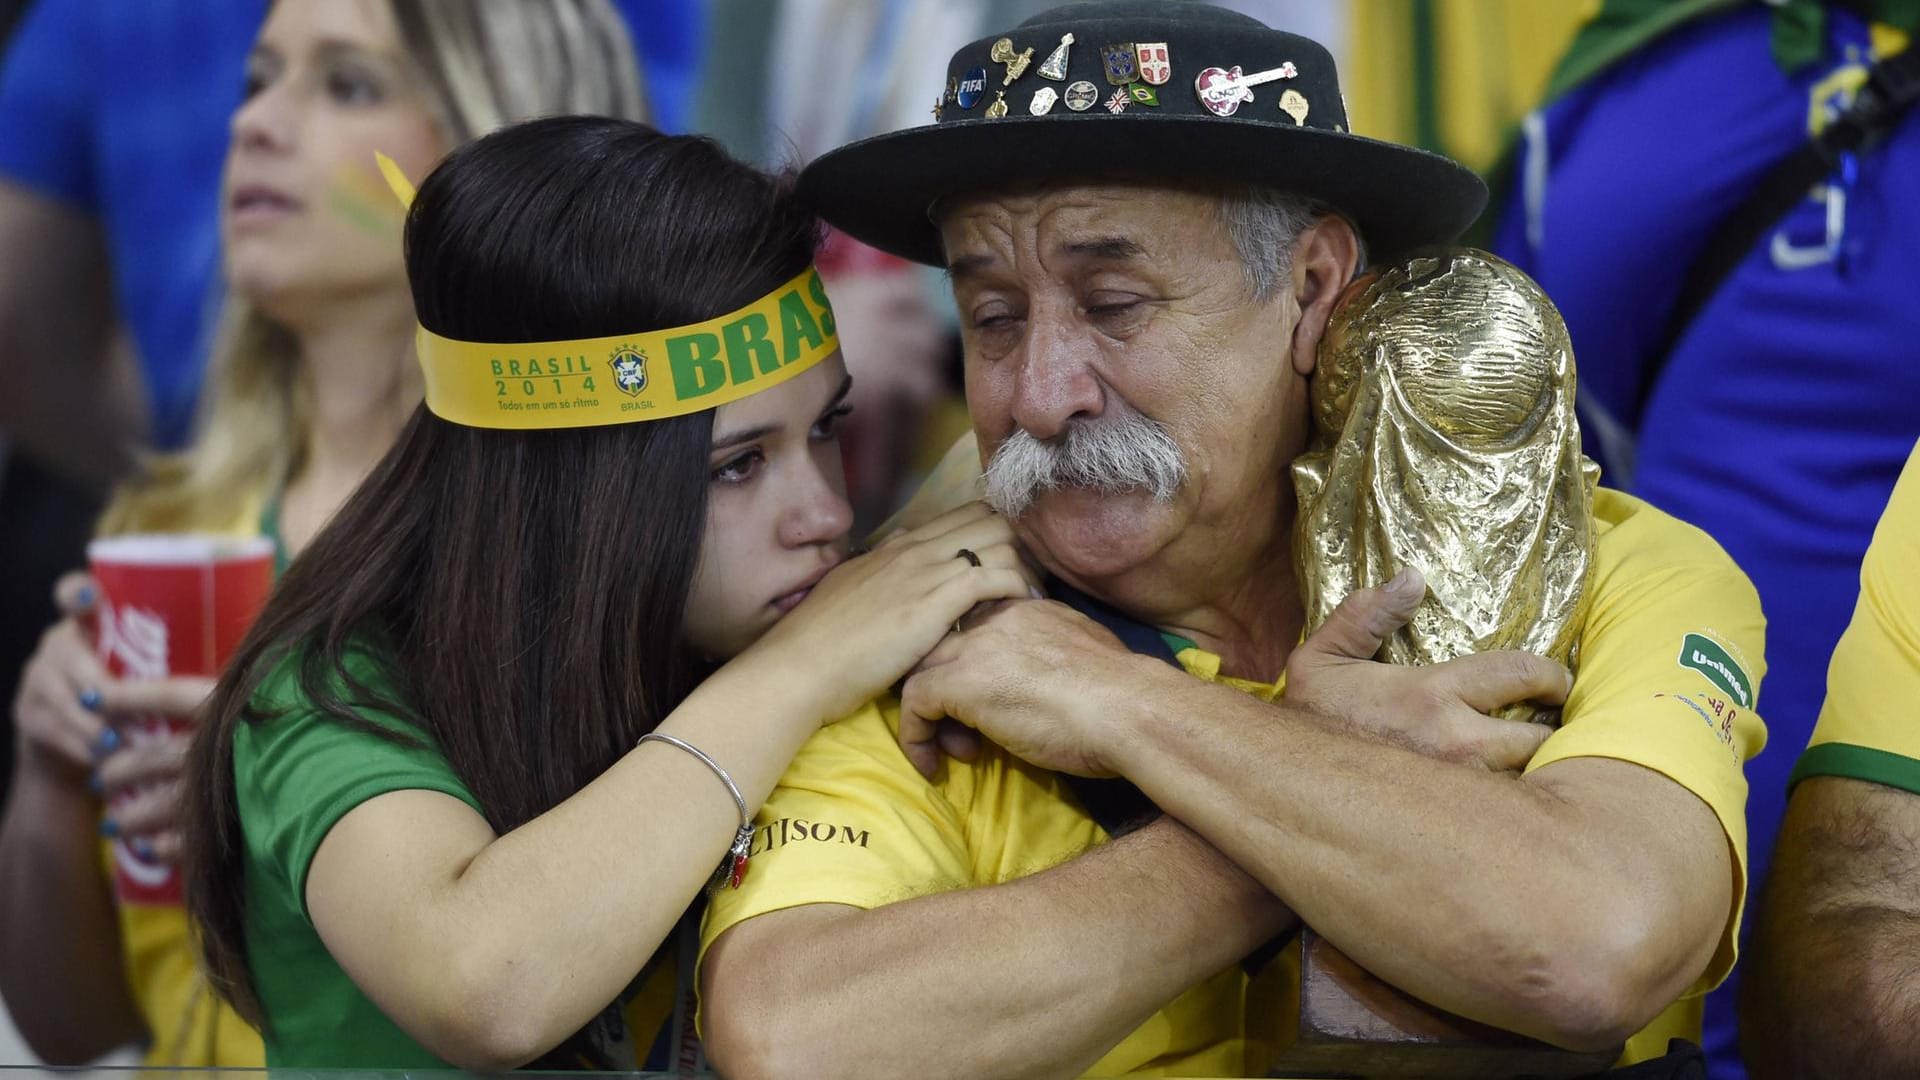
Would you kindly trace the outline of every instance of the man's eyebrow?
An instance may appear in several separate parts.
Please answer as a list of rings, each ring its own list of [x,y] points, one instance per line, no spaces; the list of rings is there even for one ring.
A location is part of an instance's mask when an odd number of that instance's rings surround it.
[[[1070,256],[1119,261],[1123,261],[1143,257],[1146,251],[1136,242],[1122,235],[1090,238],[1066,244],[1062,250]]]
[[[946,268],[949,279],[959,279],[976,275],[986,270],[993,262],[992,257],[984,254],[970,254],[954,257],[948,264]]]

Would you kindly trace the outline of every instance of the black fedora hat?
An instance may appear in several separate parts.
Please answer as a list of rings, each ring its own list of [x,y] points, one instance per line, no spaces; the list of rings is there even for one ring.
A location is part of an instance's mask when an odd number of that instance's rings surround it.
[[[952,56],[933,123],[856,142],[825,154],[802,171],[799,191],[831,224],[878,248],[924,264],[942,264],[940,241],[928,209],[945,195],[1043,180],[1111,176],[1263,185],[1318,199],[1349,215],[1378,256],[1455,239],[1480,214],[1487,188],[1472,172],[1442,155],[1351,134],[1332,56],[1318,43],[1220,7],[1174,0],[1113,0],[1067,4],[1036,15],[1012,30],[967,44]]]

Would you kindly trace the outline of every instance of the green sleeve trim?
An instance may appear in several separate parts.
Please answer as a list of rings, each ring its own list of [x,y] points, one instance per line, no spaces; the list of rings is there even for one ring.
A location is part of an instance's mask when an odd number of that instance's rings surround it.
[[[1836,742],[1819,744],[1808,748],[1800,757],[1790,776],[1789,791],[1801,781],[1813,776],[1835,776],[1867,781],[1920,794],[1920,762],[1912,758],[1880,749]]]

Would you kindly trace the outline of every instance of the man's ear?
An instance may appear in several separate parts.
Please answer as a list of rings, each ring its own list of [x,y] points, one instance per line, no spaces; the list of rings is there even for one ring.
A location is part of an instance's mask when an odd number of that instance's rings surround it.
[[[1292,338],[1292,358],[1295,371],[1303,377],[1312,375],[1317,365],[1317,349],[1329,319],[1342,292],[1353,278],[1359,259],[1359,241],[1353,226],[1341,215],[1329,213],[1305,230],[1296,242],[1290,277],[1299,311]]]

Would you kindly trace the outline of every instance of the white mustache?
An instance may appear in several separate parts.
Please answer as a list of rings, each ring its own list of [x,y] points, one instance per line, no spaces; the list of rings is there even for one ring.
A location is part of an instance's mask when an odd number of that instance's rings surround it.
[[[1112,495],[1144,489],[1160,502],[1170,501],[1187,480],[1187,467],[1179,447],[1163,424],[1129,409],[1109,413],[1097,419],[1070,422],[1064,437],[1045,442],[1018,428],[995,451],[985,470],[986,500],[996,511],[1009,518],[1019,516],[1044,492],[1066,488],[1085,488]]]

